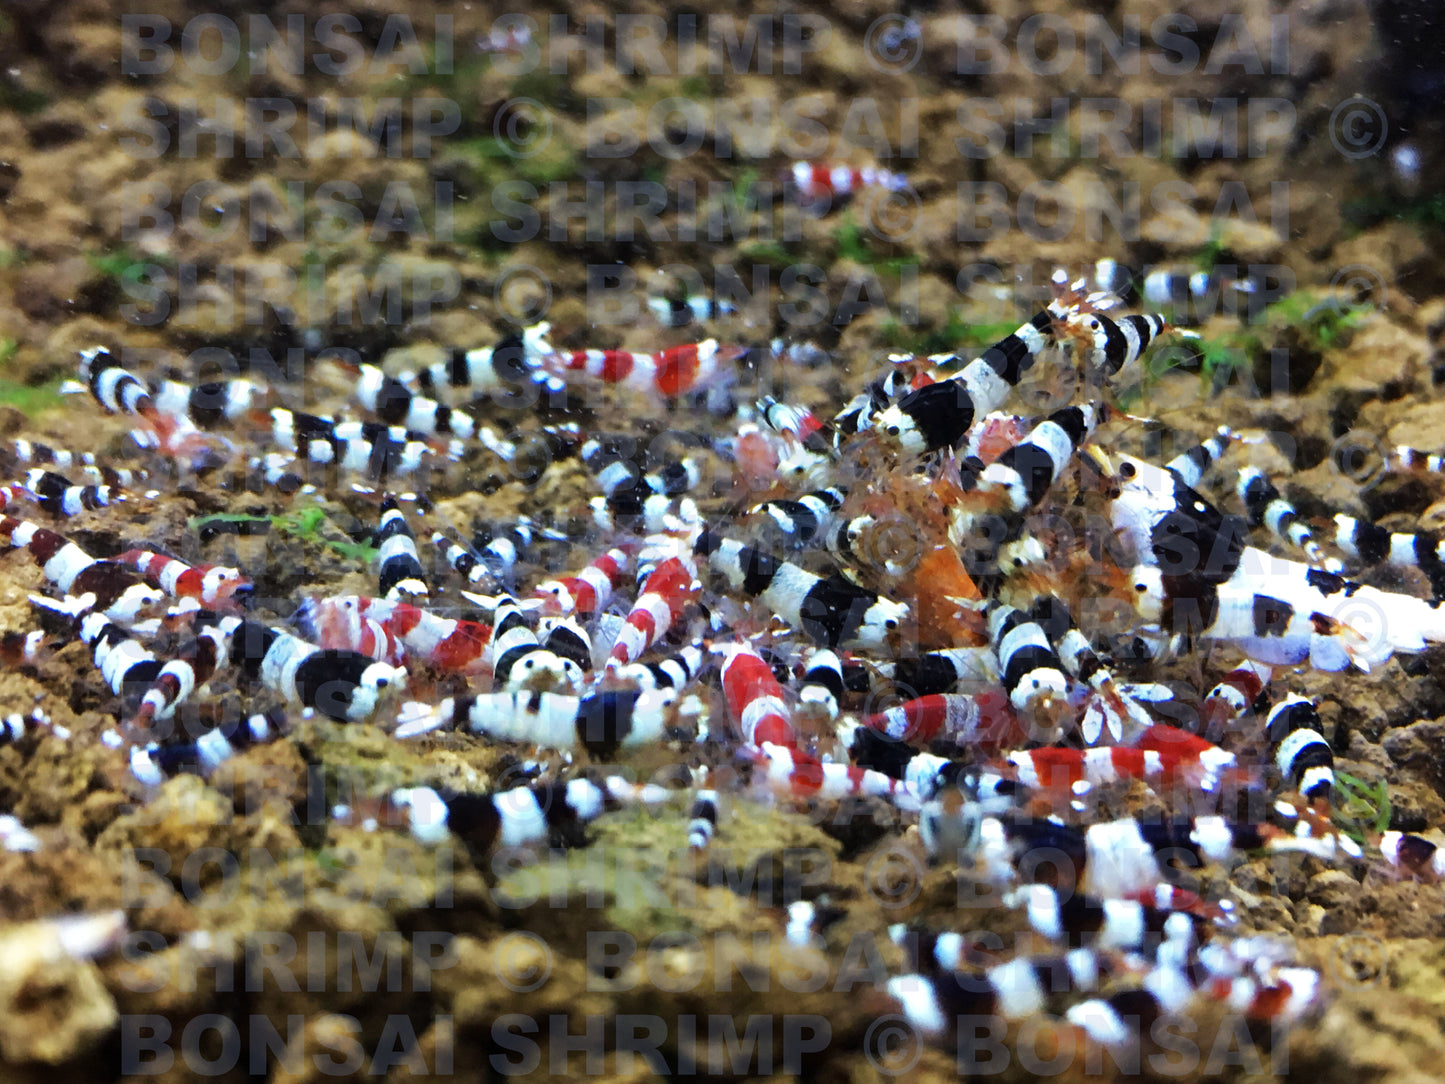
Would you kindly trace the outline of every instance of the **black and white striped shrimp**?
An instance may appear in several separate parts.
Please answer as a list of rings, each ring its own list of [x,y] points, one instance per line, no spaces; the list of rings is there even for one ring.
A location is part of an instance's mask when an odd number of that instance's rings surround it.
[[[439,530],[431,535],[432,543],[442,551],[448,564],[470,584],[481,585],[487,590],[493,590],[514,580],[519,563],[525,558],[532,557],[535,545],[541,539],[555,537],[555,533],[538,526],[527,516],[518,516],[511,525],[495,529],[486,538],[480,533],[474,536],[470,547],[458,543]]]
[[[399,374],[398,379],[406,387],[414,386],[424,395],[452,402],[477,399],[504,391],[510,392],[527,385],[536,385],[550,390],[552,386],[541,371],[541,364],[555,352],[546,339],[551,325],[540,322],[518,334],[505,335],[495,347],[482,347],[469,350],[453,348],[448,351],[446,360],[423,368],[416,372]]]
[[[749,509],[749,516],[766,516],[775,526],[789,547],[799,549],[814,544],[827,535],[846,499],[846,494],[840,487],[826,487],[803,495],[795,499],[781,499],[766,501]]]
[[[1253,659],[1266,665],[1296,665],[1308,659],[1317,670],[1341,670],[1352,664],[1363,670],[1374,669],[1397,652],[1420,652],[1428,644],[1445,640],[1445,612],[1435,603],[1370,587],[1300,562],[1277,558],[1246,544],[1243,524],[1222,515],[1175,472],[1123,456],[1118,469],[1119,491],[1110,508],[1115,532],[1132,547],[1137,563],[1129,574],[1137,608],[1146,621],[1160,623],[1166,632],[1232,642]]]
[[[906,453],[919,454],[959,445],[976,419],[998,409],[1044,350],[1053,343],[1055,326],[1067,316],[1067,309],[1057,300],[986,351],[959,373],[914,390],[877,413],[870,426],[886,442]]]
[[[249,748],[277,740],[286,731],[287,719],[284,709],[272,708],[226,725],[216,727],[191,740],[154,741],[130,747],[130,773],[146,786],[160,786],[165,780],[188,770],[207,778],[221,764]]]
[[[270,410],[272,440],[282,449],[297,455],[307,463],[362,474],[375,481],[384,482],[390,478],[415,475],[435,456],[459,458],[460,448],[452,445],[440,452],[425,435],[399,427],[370,422],[330,418],[282,408]]]
[[[1321,733],[1322,726],[1318,712],[1313,702],[1297,694],[1289,694],[1270,710],[1265,721],[1265,736],[1274,749],[1275,763],[1283,777],[1307,799],[1328,806],[1335,788],[1334,759],[1331,747]]]
[[[1350,558],[1367,567],[1382,564],[1398,567],[1418,568],[1428,579],[1435,598],[1445,597],[1445,541],[1434,531],[1395,532],[1360,519],[1336,513],[1334,539],[1335,546]],[[1334,566],[1325,565],[1338,571],[1337,561]]]
[[[99,404],[109,413],[130,415],[139,418],[148,432],[166,452],[177,452],[198,433],[188,419],[178,419],[161,411],[145,385],[121,366],[118,358],[107,348],[97,346],[81,351],[79,371],[81,382]]]
[[[666,800],[669,792],[653,784],[637,784],[613,775],[599,782],[580,777],[561,782],[544,782],[488,794],[460,793],[452,790],[423,786],[402,788],[390,793],[382,803],[378,819],[401,821],[420,842],[439,846],[454,835],[475,854],[483,857],[497,848],[510,848],[554,842],[573,845],[583,844],[583,829],[607,811]],[[345,816],[355,816],[355,810],[339,810]]]
[[[57,517],[71,518],[84,512],[106,507],[125,498],[123,494],[111,491],[115,488],[107,484],[74,484],[65,476],[47,469],[37,468],[27,472],[22,486],[36,501],[41,509]]]
[[[188,422],[203,430],[212,430],[242,422],[264,406],[271,397],[270,389],[247,379],[234,378],[227,380],[206,381],[193,385],[170,379],[154,382],[151,387],[152,396],[158,411],[179,421]]]
[[[389,496],[382,501],[380,520],[374,539],[377,549],[379,591],[384,598],[395,601],[405,598],[425,598],[430,592],[417,550],[414,536],[396,498]]]
[[[515,599],[503,595],[495,609],[493,630],[482,660],[492,668],[494,690],[510,692],[559,690],[569,692],[578,688],[582,682],[584,670],[576,661],[557,654],[544,647],[536,630],[529,621],[528,614]]]
[[[241,620],[231,629],[229,653],[252,682],[259,682],[285,698],[341,722],[358,722],[372,717],[387,689],[405,682],[405,670],[355,651],[325,649],[283,630],[270,628],[254,620]]]
[[[896,644],[910,615],[907,605],[891,601],[839,577],[824,578],[735,541],[704,530],[694,545],[694,552],[707,559],[709,566],[733,587],[760,601],[779,617],[798,628],[818,645],[832,648],[857,646],[865,649],[887,651],[891,641]]]
[[[1236,492],[1244,503],[1252,526],[1263,526],[1277,539],[1305,553],[1311,565],[1338,573],[1342,567],[1339,561],[1327,558],[1314,538],[1312,529],[1262,472],[1256,468],[1246,467],[1239,471]]]
[[[1087,404],[1080,407],[1069,407],[1055,412],[1033,429],[1026,437],[983,468],[977,479],[977,488],[981,494],[997,489],[1005,495],[1008,511],[1018,514],[1037,506],[1073,462],[1076,454],[1098,425],[1108,418],[1108,407]]]
[[[439,729],[464,729],[475,735],[497,741],[534,745],[564,751],[584,749],[595,758],[609,757],[623,748],[656,743],[665,737],[673,695],[667,690],[604,689],[591,691],[582,696],[548,691],[496,692],[443,699],[435,708],[417,704],[414,711],[402,713],[402,724],[394,733],[399,738],[411,738]]]

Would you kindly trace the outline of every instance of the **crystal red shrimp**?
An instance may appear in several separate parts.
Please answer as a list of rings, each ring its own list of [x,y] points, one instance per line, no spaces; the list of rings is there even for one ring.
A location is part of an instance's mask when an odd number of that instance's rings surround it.
[[[740,755],[766,770],[765,780],[776,790],[794,797],[835,801],[853,797],[874,797],[886,800],[903,810],[916,811],[922,803],[910,783],[874,770],[837,762],[825,762],[793,746],[765,743],[760,746],[746,748]]]
[[[175,657],[165,662],[142,698],[137,713],[137,725],[146,726],[153,719],[163,719],[173,713],[177,705],[229,663],[232,638],[241,620],[235,617],[213,619],[213,615],[206,615],[194,637],[181,647]]]
[[[680,557],[673,556],[660,563],[643,584],[639,597],[628,614],[607,660],[606,669],[610,671],[634,662],[681,620],[689,602],[694,598],[697,592],[695,566]]]
[[[671,347],[654,354],[620,350],[584,350],[556,353],[554,362],[565,371],[582,371],[606,383],[620,385],[672,399],[709,385],[716,380],[723,364],[742,356],[743,348],[734,346],[720,346],[716,340],[710,339],[702,342]]]
[[[1270,675],[1269,669],[1250,664],[1246,664],[1229,672],[1206,694],[1201,711],[1204,735],[1215,739],[1239,718],[1255,708],[1260,699]]]
[[[479,669],[492,635],[492,626],[483,622],[439,616],[422,607],[405,602],[357,596],[338,596],[306,600],[293,619],[299,629],[323,647],[351,649],[392,663],[417,662],[447,673]]]
[[[1018,772],[1020,782],[1033,789],[1070,793],[1081,783],[1096,785],[1112,783],[1120,779],[1137,779],[1166,786],[1185,781],[1206,791],[1217,787],[1223,773],[1236,766],[1235,756],[1186,732],[1157,723],[1132,747],[1116,746],[1082,749],[1053,747],[1013,752],[1006,757]]]
[[[769,665],[750,644],[736,643],[714,647],[714,651],[724,657],[720,668],[722,686],[731,715],[737,723],[746,743],[757,746],[767,743],[792,749],[796,744],[796,734],[782,688]]]
[[[940,737],[950,738],[960,744],[977,745],[982,737],[984,710],[976,696],[961,694],[930,694],[910,700],[865,717],[861,724],[881,733],[892,740],[920,746]]]
[[[766,771],[766,777],[773,786],[793,795],[837,800],[854,794],[888,798],[908,808],[917,800],[908,784],[873,770],[837,763],[825,763],[799,748],[795,728],[781,687],[768,664],[749,643],[733,643],[714,648],[723,658],[720,677],[730,712],[749,747],[744,755]]]
[[[612,548],[593,560],[575,576],[542,582],[534,591],[534,597],[546,602],[545,612],[558,615],[574,615],[585,618],[593,616],[606,608],[619,588],[625,583],[631,558],[623,548]]]
[[[878,187],[891,191],[907,190],[910,183],[907,177],[876,166],[855,167],[817,162],[799,161],[792,166],[789,176],[800,203],[807,207],[830,208],[834,200],[850,197],[865,187]]]
[[[234,600],[235,596],[248,593],[253,587],[239,569],[215,564],[190,565],[170,556],[143,549],[132,549],[117,555],[113,560],[136,569],[150,583],[174,599],[194,599],[209,607],[223,606]]]

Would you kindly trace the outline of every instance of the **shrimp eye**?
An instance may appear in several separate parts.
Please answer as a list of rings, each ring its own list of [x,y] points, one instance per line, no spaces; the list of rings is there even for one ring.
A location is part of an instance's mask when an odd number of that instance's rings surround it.
[[[890,425],[888,428],[889,435],[895,437],[899,436],[901,431],[899,426],[895,425]]]
[[[1125,463],[1120,466],[1120,475],[1127,480],[1136,476],[1136,469],[1133,464]]]

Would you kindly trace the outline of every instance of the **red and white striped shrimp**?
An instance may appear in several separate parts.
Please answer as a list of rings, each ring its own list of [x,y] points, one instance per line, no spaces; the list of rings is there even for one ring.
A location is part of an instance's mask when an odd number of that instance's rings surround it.
[[[351,650],[392,663],[420,663],[444,672],[479,670],[493,631],[491,625],[471,620],[443,617],[411,603],[357,596],[306,599],[292,619],[303,636],[326,648]]]
[[[611,671],[636,661],[649,648],[656,643],[681,621],[687,607],[698,591],[695,568],[691,561],[674,555],[661,562],[643,584],[640,595],[627,616],[607,660],[606,669]]]
[[[399,639],[385,621],[372,613],[373,604],[381,601],[362,596],[338,596],[324,599],[313,598],[304,600],[290,619],[302,637],[327,650],[345,650],[354,651],[376,660],[398,665],[403,664],[405,653]]]
[[[800,205],[818,214],[824,214],[839,201],[849,198],[866,187],[879,187],[889,191],[905,191],[911,186],[907,177],[876,166],[855,167],[818,162],[799,161],[793,164],[789,176],[793,190]]]
[[[202,615],[195,636],[183,645],[174,657],[165,662],[142,697],[137,713],[137,725],[147,726],[152,719],[163,719],[172,714],[179,703],[187,699],[196,688],[204,684],[219,670],[228,665],[232,637],[240,622],[239,618]]]
[[[1260,698],[1272,673],[1269,669],[1255,664],[1247,663],[1227,673],[1206,695],[1201,710],[1204,735],[1215,740],[1238,719],[1253,710],[1259,710]]]
[[[730,714],[736,722],[745,742],[758,747],[766,743],[789,748],[796,746],[796,733],[782,688],[768,664],[748,642],[713,646],[713,651],[721,656],[720,677]]]
[[[545,603],[544,612],[557,615],[574,615],[584,618],[593,616],[606,608],[616,592],[626,581],[631,559],[627,551],[621,548],[612,548],[596,558],[575,576],[541,582],[534,591],[534,596]]]
[[[824,761],[791,745],[779,745],[766,742],[742,752],[742,756],[765,769],[765,781],[778,793],[797,798],[838,801],[853,797],[874,797],[886,800],[902,810],[915,811],[921,806],[921,801],[909,782],[892,777],[881,772],[848,764]]]
[[[985,711],[977,696],[963,694],[931,694],[909,700],[865,717],[861,725],[879,732],[891,740],[922,746],[940,737],[951,739],[959,744],[976,745],[985,740],[984,727]],[[1000,695],[994,707],[994,718],[1003,706]]]
[[[1236,767],[1235,755],[1180,729],[1157,723],[1146,731],[1135,745],[1082,749],[1053,747],[1012,752],[1006,759],[1018,772],[1018,780],[1028,788],[1074,795],[1081,784],[1102,785],[1129,778],[1168,787],[1181,782],[1205,791],[1215,790],[1224,774]]]
[[[132,549],[117,555],[114,560],[136,569],[153,585],[174,599],[194,599],[208,607],[225,606],[251,591],[252,585],[237,568],[213,564],[189,565],[175,558],[148,550]]]
[[[799,748],[794,724],[782,688],[768,663],[746,642],[714,646],[714,651],[722,655],[721,680],[729,711],[749,748],[744,755],[766,770],[766,779],[774,787],[794,796],[836,800],[851,796],[874,796],[887,798],[906,808],[916,807],[916,797],[908,784],[879,772],[845,764],[824,762]]]
[[[0,486],[0,512],[15,504],[32,496],[26,487],[18,482]]]
[[[670,347],[654,354],[620,350],[584,350],[556,353],[552,362],[562,373],[581,371],[604,382],[671,399],[712,385],[723,372],[723,365],[742,356],[744,349],[736,346],[720,346],[716,340],[710,339],[697,343]]]

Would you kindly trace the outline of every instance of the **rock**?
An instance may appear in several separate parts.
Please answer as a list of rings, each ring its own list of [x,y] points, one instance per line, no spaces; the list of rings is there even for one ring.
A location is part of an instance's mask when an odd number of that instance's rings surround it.
[[[1251,222],[1236,218],[1225,219],[1220,227],[1219,242],[1223,248],[1237,257],[1240,261],[1254,263],[1266,263],[1277,259],[1284,241],[1275,230],[1264,222]]]
[[[1210,224],[1205,216],[1185,205],[1167,205],[1167,213],[1148,215],[1141,224],[1140,235],[1144,241],[1170,249],[1185,250],[1197,249],[1209,241]]]
[[[1346,872],[1336,869],[1327,869],[1311,878],[1306,887],[1306,895],[1311,903],[1327,909],[1336,907],[1349,901],[1359,890],[1359,886],[1355,879]]]
[[[60,1066],[91,1053],[119,1023],[119,1012],[90,957],[117,941],[126,926],[123,912],[105,915],[43,920],[12,927],[0,935],[0,1055],[8,1064],[35,1062]]]
[[[1301,910],[1296,920],[1296,935],[1302,935],[1317,936],[1328,913],[1324,907],[1316,904],[1306,904]]]
[[[1403,291],[1396,284],[1399,279],[1397,272],[1405,265],[1416,263],[1429,255],[1430,247],[1421,231],[1413,224],[1400,221],[1388,221],[1337,245],[1331,255],[1330,266],[1340,281],[1366,285],[1372,296],[1370,300],[1380,308],[1390,303],[1390,294]]]
[[[1381,742],[1386,752],[1397,765],[1408,768],[1427,776],[1438,790],[1445,781],[1445,719],[1420,722],[1386,732]]]
[[[1374,317],[1358,330],[1347,346],[1334,355],[1329,376],[1332,393],[1338,395],[1358,391],[1385,398],[1395,398],[1404,393],[1412,382],[1418,382],[1430,350],[1429,342],[1417,333],[1382,317]],[[1432,440],[1426,437],[1425,446],[1433,448]]]
[[[97,852],[126,854],[134,847],[162,860],[155,871],[158,877],[168,878],[192,903],[211,891],[229,892],[235,885],[226,879],[237,876],[253,851],[265,851],[269,859],[277,859],[301,848],[293,826],[265,814],[247,821],[236,817],[232,802],[194,776],[180,776],[168,781],[145,810],[117,818],[101,832],[96,842]]]

